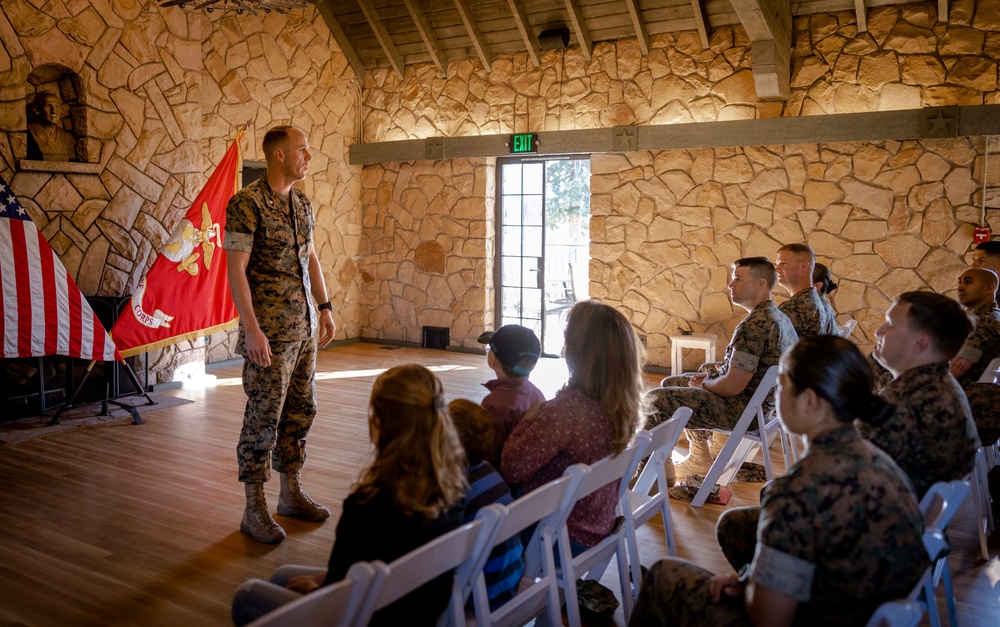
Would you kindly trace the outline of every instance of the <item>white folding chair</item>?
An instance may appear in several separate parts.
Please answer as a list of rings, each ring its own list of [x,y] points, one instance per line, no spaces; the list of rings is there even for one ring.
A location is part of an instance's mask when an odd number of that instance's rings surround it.
[[[498,520],[495,509],[482,508],[483,515],[443,535],[395,560],[389,566],[380,561],[373,562],[372,566],[382,574],[382,584],[376,592],[367,597],[356,619],[358,625],[367,625],[375,611],[383,608],[430,581],[450,571],[458,569],[467,562],[477,560],[483,551],[488,551],[487,542]],[[460,581],[454,576],[448,605],[438,623],[465,627],[465,591]]]
[[[352,565],[343,580],[311,592],[292,602],[282,606],[250,623],[249,627],[285,627],[290,624],[299,627],[317,627],[321,626],[338,627],[351,627],[356,624],[356,617],[365,599],[372,593],[377,591],[382,581],[382,573],[366,562],[359,562]]]
[[[917,627],[920,623],[923,616],[923,609],[918,602],[911,600],[897,600],[883,603],[866,623],[866,627]],[[917,586],[923,586],[923,579]]]
[[[579,627],[581,623],[576,586],[577,579],[583,578],[599,580],[606,569],[613,554],[617,556],[620,588],[622,592],[622,601],[626,622],[630,616],[633,602],[628,565],[625,524],[621,525],[598,543],[575,557],[572,556],[568,528],[565,521],[559,531],[557,546],[561,563],[557,570],[559,586],[564,594],[567,616],[570,627]],[[576,495],[577,502],[603,487],[616,482],[617,500],[622,511],[628,508],[625,496],[629,481],[634,474],[642,457],[646,454],[650,441],[649,432],[640,432],[635,436],[634,443],[616,456],[603,459],[591,465],[589,471]],[[635,577],[639,576],[638,565]]]
[[[854,319],[850,319],[841,326],[837,334],[841,338],[845,339],[849,339],[854,329],[857,325],[857,321]]]
[[[987,473],[1000,464],[1000,440],[993,442],[984,442],[983,446],[985,466]],[[990,362],[977,382],[984,383],[1000,384],[1000,358],[995,358]]]
[[[976,452],[973,470],[964,479],[970,484],[976,525],[980,543],[980,547],[984,560],[989,561],[989,552],[987,544],[988,538],[994,529],[993,511],[988,482],[988,476],[985,447],[980,447]]]
[[[575,465],[568,468],[562,477],[548,483],[517,499],[508,506],[494,505],[503,511],[499,524],[495,528],[486,551],[474,568],[474,578],[472,591],[476,622],[480,626],[513,627],[523,625],[541,615],[546,615],[549,626],[561,625],[560,601],[554,558],[557,533],[575,502],[575,495],[589,470],[583,465]],[[482,571],[491,548],[533,526],[535,531],[525,550],[525,573],[516,595],[494,611],[490,610],[485,581]]]
[[[629,554],[629,562],[633,572],[632,588],[633,592],[633,599],[637,599],[641,582],[639,553],[636,535],[636,529],[649,521],[660,511],[662,517],[669,556],[676,556],[676,546],[666,474],[664,465],[669,458],[692,412],[691,408],[679,407],[673,414],[671,418],[650,430],[649,456],[643,469],[634,485],[625,492],[626,499],[623,505],[627,505],[630,515],[625,515],[626,537]]]
[[[922,596],[932,627],[940,627],[940,620],[935,598],[935,588],[943,581],[950,624],[954,627],[958,624],[950,571],[947,558],[950,548],[945,532],[948,524],[970,491],[970,486],[966,481],[958,480],[949,482],[939,482],[932,485],[920,502],[920,510],[923,516],[925,529],[924,543],[930,557],[932,576],[925,582],[924,591]]]
[[[731,434],[710,468],[701,487],[690,504],[696,508],[704,505],[715,484],[728,485],[743,463],[752,458],[761,450],[767,481],[773,478],[769,452],[770,445],[782,430],[775,411],[765,413],[764,404],[777,384],[778,374],[778,366],[769,367],[734,428],[730,431],[719,429],[714,430]],[[792,463],[783,436],[782,445],[786,468]],[[750,430],[750,425],[756,417],[758,429],[754,431]]]
[[[1000,383],[1000,358],[994,358],[988,365],[979,379],[978,382],[983,383]]]

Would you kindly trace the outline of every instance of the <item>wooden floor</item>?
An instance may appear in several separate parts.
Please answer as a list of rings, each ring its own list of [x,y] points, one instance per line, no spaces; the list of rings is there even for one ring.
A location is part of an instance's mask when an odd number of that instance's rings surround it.
[[[197,402],[143,414],[146,424],[136,426],[125,419],[0,446],[0,625],[106,625],[179,626],[228,624],[231,592],[246,577],[265,576],[282,563],[326,564],[342,502],[371,451],[365,417],[372,381],[381,371],[396,364],[415,362],[433,368],[443,381],[448,399],[459,397],[481,400],[486,391],[480,384],[491,377],[483,356],[419,349],[390,349],[363,342],[320,352],[317,381],[320,413],[309,437],[309,459],[303,475],[311,496],[332,508],[334,517],[321,526],[278,517],[289,537],[277,547],[259,545],[238,530],[244,500],[242,487],[236,480],[235,450],[245,398],[236,366],[216,370],[216,386],[171,392]],[[961,625],[1000,625],[1000,561],[995,547],[987,564],[980,558],[971,515],[966,507],[952,523],[952,564]],[[717,572],[728,568],[716,544],[713,528],[722,506],[698,508],[676,502],[672,504],[680,555]],[[660,518],[640,530],[643,562],[650,565],[666,553]],[[565,381],[565,368],[559,360],[543,360],[532,378],[549,397]],[[732,505],[756,504],[760,484],[735,484]],[[276,476],[266,489],[273,510],[277,497]],[[615,579],[605,576],[605,584],[616,590]]]

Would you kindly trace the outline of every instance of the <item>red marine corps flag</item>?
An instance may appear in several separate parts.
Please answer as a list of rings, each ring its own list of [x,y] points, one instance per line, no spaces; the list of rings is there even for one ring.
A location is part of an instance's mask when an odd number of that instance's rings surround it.
[[[43,235],[38,230],[3,178],[0,176],[0,284],[2,291],[0,302],[0,357],[7,358],[61,355],[88,360],[113,361],[121,359],[106,331]]]
[[[239,133],[213,174],[158,255],[149,271],[139,284],[111,331],[112,336],[122,355],[126,357],[233,327],[237,322],[238,314],[229,289],[225,253],[222,246],[224,236],[228,201],[239,187],[242,163],[239,145],[245,130],[245,126]]]

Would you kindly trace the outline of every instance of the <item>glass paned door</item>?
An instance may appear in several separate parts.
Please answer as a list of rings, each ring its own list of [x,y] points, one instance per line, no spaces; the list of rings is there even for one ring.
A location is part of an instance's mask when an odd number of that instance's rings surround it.
[[[530,161],[513,160],[500,163],[499,275],[499,319],[496,325],[518,324],[531,328],[541,340],[543,354],[561,355],[566,314],[575,301],[587,299],[589,256],[589,158],[561,158]]]

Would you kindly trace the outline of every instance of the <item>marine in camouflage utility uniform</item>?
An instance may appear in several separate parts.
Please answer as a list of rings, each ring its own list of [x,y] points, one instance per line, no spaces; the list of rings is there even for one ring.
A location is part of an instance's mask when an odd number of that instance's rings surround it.
[[[772,300],[764,300],[752,309],[738,325],[726,350],[724,361],[717,376],[724,376],[729,368],[737,368],[754,374],[742,392],[730,397],[721,396],[708,390],[688,386],[688,377],[684,375],[663,379],[663,387],[651,390],[654,411],[647,419],[645,428],[649,429],[669,419],[677,408],[683,406],[693,409],[693,414],[687,424],[688,428],[699,429],[732,429],[770,366],[777,365],[783,351],[793,345],[798,339],[796,332],[787,316],[779,311]]]
[[[833,334],[837,334],[839,331],[839,326],[836,321],[836,312],[833,308],[827,296],[819,293],[820,300],[823,308],[826,312],[826,314],[832,322],[833,330]]]
[[[886,422],[878,426],[862,423],[858,425],[861,434],[889,454],[910,478],[918,496],[922,497],[933,483],[960,479],[971,471],[980,442],[965,393],[950,372],[947,361],[914,367],[900,374],[880,392],[881,397],[895,407]]]
[[[794,598],[799,603],[795,625],[836,626],[863,625],[880,603],[907,595],[929,562],[922,541],[922,518],[910,482],[889,456],[861,438],[851,425],[821,434],[812,442],[806,455],[785,475],[767,484],[762,491],[761,507],[730,510],[719,521],[719,541],[736,570],[749,563],[748,580]],[[751,625],[742,597],[725,597],[718,603],[711,601],[708,588],[709,572],[681,560],[669,559],[657,563],[648,573],[629,624],[633,627],[652,625]]]
[[[977,326],[957,356],[974,363],[959,381],[966,393],[972,414],[978,430],[981,441],[988,444],[996,442],[1000,435],[1000,386],[993,383],[978,383],[979,378],[992,360],[1000,356],[1000,309],[995,301],[975,309],[972,313],[977,316]]]
[[[310,202],[302,190],[292,187],[288,199],[280,196],[269,186],[266,175],[234,194],[228,205],[225,249],[251,253],[246,272],[251,291],[254,313],[271,349],[271,367],[261,367],[246,359],[243,370],[244,388],[248,397],[237,452],[240,482],[266,482],[270,475],[268,463],[273,451],[272,467],[280,473],[293,473],[301,469],[305,458],[305,439],[316,414],[315,379],[317,316],[310,300],[311,286],[309,273],[310,245],[313,237],[314,219]],[[241,320],[236,353],[246,356],[245,331]]]
[[[831,315],[832,308],[828,309],[829,305],[825,305],[823,300],[815,288],[811,286],[801,290],[777,307],[790,319],[799,337],[804,337],[810,335],[835,335],[837,331],[835,315]]]

